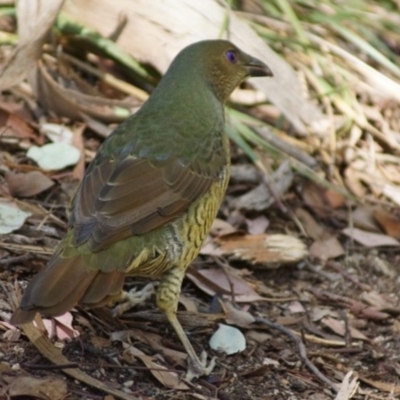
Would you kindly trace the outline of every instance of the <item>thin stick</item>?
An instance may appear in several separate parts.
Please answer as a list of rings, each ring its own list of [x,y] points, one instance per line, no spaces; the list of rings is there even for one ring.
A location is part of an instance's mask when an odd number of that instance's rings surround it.
[[[308,369],[316,375],[319,380],[327,384],[333,390],[338,393],[339,389],[339,385],[328,378],[308,359],[306,348],[302,340],[287,328],[281,325],[272,322],[264,318],[256,317],[256,323],[262,324],[267,326],[270,328],[275,329],[281,332],[286,335],[297,345],[299,352],[300,358],[304,364],[308,367]]]

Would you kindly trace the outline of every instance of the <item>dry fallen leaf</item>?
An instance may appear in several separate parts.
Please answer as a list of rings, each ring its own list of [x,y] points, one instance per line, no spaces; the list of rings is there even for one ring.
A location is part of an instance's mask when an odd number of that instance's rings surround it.
[[[337,334],[343,337],[345,336],[345,326],[344,321],[339,321],[333,318],[329,317],[328,318],[324,318],[321,320],[322,324],[323,324]],[[369,340],[365,335],[355,328],[351,327],[349,327],[349,331],[352,338],[366,341],[370,341]]]
[[[249,302],[266,300],[256,292],[245,280],[230,272],[226,267],[223,271],[221,268],[199,269],[199,270],[189,267],[185,276],[188,278],[197,286],[206,293],[213,296],[220,293],[225,298],[231,299],[233,295],[236,302]]]
[[[341,383],[339,391],[336,396],[334,400],[348,400],[352,398],[356,393],[358,389],[359,385],[358,379],[357,377],[353,377],[354,372],[353,371],[349,371],[343,379],[342,383]]]
[[[376,220],[385,232],[388,235],[396,239],[400,239],[400,218],[392,212],[388,212],[384,210],[375,210],[373,214],[374,219]]]
[[[264,233],[269,225],[270,221],[263,215],[261,215],[253,219],[246,219],[246,223],[247,225],[248,231],[251,235],[255,235]]]
[[[357,206],[351,215],[352,220],[355,227],[364,230],[372,232],[382,232],[374,218],[374,208],[364,204],[362,204]]]
[[[39,144],[43,144],[42,138],[36,134],[34,130],[20,117],[3,109],[0,109],[0,118],[1,136],[2,138],[7,137],[22,139],[29,139]]]
[[[360,381],[364,382],[371,386],[384,392],[386,392],[392,394],[400,394],[400,386],[393,383],[388,383],[380,381],[374,380],[359,376]],[[395,399],[395,397],[390,398],[390,397],[385,398],[388,400]]]
[[[393,305],[388,302],[382,295],[375,290],[371,290],[373,291],[363,292],[360,297],[360,298],[367,303],[372,306],[379,310],[384,309],[390,309]]]
[[[169,371],[169,370],[160,364],[153,361],[153,357],[147,355],[135,347],[127,343],[123,343],[124,353],[128,353],[130,355],[140,359],[149,369],[152,374],[160,383],[166,387],[176,390],[188,390],[189,388],[181,379],[177,373]]]
[[[59,76],[60,72],[56,67],[55,60],[51,60],[47,57],[39,60],[37,69],[30,74],[29,81],[37,98],[45,109],[50,110],[59,115],[70,118],[72,120],[82,119],[82,115],[84,114],[103,121],[112,122],[118,122],[122,121],[128,117],[133,109],[140,105],[139,101],[109,99],[93,95],[80,92],[70,88],[71,84],[67,87],[62,86],[64,81],[70,81],[70,76]]]
[[[315,257],[322,260],[326,260],[334,258],[341,256],[346,253],[344,249],[336,237],[332,236],[320,240],[316,240],[310,247],[309,251],[311,256]]]
[[[399,246],[400,242],[393,238],[389,236],[382,234],[377,233],[373,233],[361,230],[357,228],[351,228],[349,227],[342,230],[342,234],[343,233],[354,240],[367,247],[393,246]]]
[[[314,213],[321,217],[326,217],[332,210],[328,205],[326,200],[324,196],[325,192],[324,188],[313,183],[308,183],[304,188],[302,192],[302,197],[305,203],[309,208],[313,210]]]
[[[39,171],[33,171],[23,174],[10,172],[6,173],[5,178],[11,195],[17,197],[31,197],[36,195],[48,189],[54,185],[54,181],[53,181],[45,175]]]
[[[183,352],[166,347],[163,344],[163,337],[157,334],[150,332],[145,332],[141,330],[137,329],[129,329],[129,330],[113,332],[110,338],[111,341],[120,341],[124,342],[132,339],[144,343],[151,348],[156,352],[160,352],[164,356],[170,359],[175,363],[179,365],[186,366],[187,353]]]
[[[67,385],[66,381],[62,378],[55,376],[47,376],[43,378],[38,378],[30,376],[21,376],[21,375],[12,381],[8,389],[8,395],[11,397],[24,397],[41,399],[46,400],[62,400],[66,398],[68,394]]]
[[[326,233],[326,231],[314,218],[309,212],[302,208],[297,208],[295,211],[295,215],[299,220],[308,236],[313,239],[316,240],[323,238]]]
[[[385,196],[392,200],[395,204],[399,206],[400,204],[400,188],[398,185],[386,184],[385,184],[382,191]]]
[[[219,300],[226,315],[225,319],[227,323],[241,327],[247,327],[255,322],[257,320],[247,311],[235,308],[231,302],[227,301]]]
[[[262,211],[268,208],[276,201],[276,197],[281,197],[286,193],[293,183],[294,175],[290,162],[285,159],[272,174],[269,179],[271,187],[273,187],[274,195],[265,183],[261,183],[253,189],[240,196],[235,197],[232,201],[231,206],[239,210]]]
[[[22,227],[28,217],[32,214],[19,209],[14,203],[10,202],[0,202],[0,234],[7,234],[12,232]]]
[[[224,220],[217,218],[213,221],[212,226],[210,232],[213,236],[223,236],[232,234],[237,232],[237,229],[232,226],[231,224]]]
[[[336,209],[344,206],[346,202],[346,198],[341,194],[334,190],[327,188],[324,194],[324,198],[326,199],[327,203],[332,209]]]

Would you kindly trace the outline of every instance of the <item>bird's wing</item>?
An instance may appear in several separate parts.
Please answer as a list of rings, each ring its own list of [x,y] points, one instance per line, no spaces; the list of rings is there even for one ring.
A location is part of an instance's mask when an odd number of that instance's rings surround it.
[[[73,203],[71,223],[75,231],[75,245],[87,243],[92,251],[104,249],[117,242],[133,235],[139,235],[150,231],[182,215],[188,208],[191,203],[206,193],[219,174],[218,167],[211,175],[206,165],[203,171],[198,162],[195,166],[186,166],[177,157],[161,162],[154,162],[148,159],[139,159],[133,156],[128,156],[121,162],[116,162],[110,157],[104,157],[93,164],[84,178]]]

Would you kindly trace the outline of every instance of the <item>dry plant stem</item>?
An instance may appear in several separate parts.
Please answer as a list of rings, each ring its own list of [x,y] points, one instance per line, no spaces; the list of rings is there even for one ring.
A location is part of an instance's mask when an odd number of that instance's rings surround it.
[[[54,249],[41,246],[27,245],[14,243],[2,242],[0,240],[0,248],[3,248],[7,250],[15,251],[19,251],[27,253],[28,252],[36,254],[48,255],[52,255],[54,253]]]
[[[118,22],[117,20],[117,25],[115,26],[113,31],[108,35],[108,39],[109,39],[116,42],[122,33],[126,26],[128,22],[128,19],[126,15],[119,15]]]
[[[146,101],[149,96],[148,93],[140,89],[133,86],[126,82],[119,79],[108,73],[103,72],[91,66],[87,63],[65,53],[60,56],[64,59],[95,76],[100,79],[104,82],[117,89],[142,101]]]
[[[350,274],[344,270],[343,269],[340,265],[340,264],[334,261],[330,260],[331,261],[328,261],[326,265],[339,273],[356,285],[358,287],[363,290],[369,291],[372,290],[371,286],[367,284],[359,282],[359,280],[354,275]]]
[[[6,259],[0,260],[0,266],[2,265],[9,266],[12,264],[23,262],[28,260],[31,258],[31,254],[24,254],[19,256],[11,257]]]
[[[178,311],[177,314],[182,325],[186,328],[191,328],[208,327],[212,324],[214,324],[218,321],[224,319],[225,314],[216,314],[196,313],[184,311]],[[124,313],[123,318],[127,320],[143,320],[149,322],[164,323],[168,322],[166,316],[158,311],[153,311],[147,310],[145,311],[141,311],[129,313]],[[146,327],[147,330],[150,327]]]
[[[281,332],[286,335],[294,342],[295,342],[298,348],[300,358],[310,371],[314,373],[318,379],[326,384],[333,390],[338,393],[339,388],[338,384],[332,381],[323,374],[308,358],[306,348],[302,340],[296,336],[287,328],[281,325],[272,322],[264,318],[256,317],[254,322],[264,325],[268,326],[270,328],[275,329]]]
[[[282,202],[280,197],[275,189],[274,185],[270,180],[268,177],[270,175],[262,162],[258,160],[258,161],[254,162],[257,167],[262,173],[261,177],[262,181],[269,191],[280,209],[285,215],[288,211],[286,207]]]
[[[317,161],[312,157],[303,151],[299,149],[272,133],[269,129],[264,127],[262,128],[252,127],[252,129],[268,142],[278,149],[294,158],[300,162],[306,165],[311,168],[317,167]]]
[[[344,322],[345,329],[345,333],[344,337],[346,342],[347,347],[350,347],[352,343],[352,340],[349,323],[345,310],[341,309],[340,311],[339,309],[339,313],[342,318]]]
[[[312,287],[309,287],[308,290],[312,293],[318,298],[324,301],[331,301],[341,306],[350,307],[357,301],[344,296],[337,295],[326,290],[322,290],[316,289]]]
[[[27,363],[21,364],[21,367],[30,369],[35,370],[48,370],[73,369],[85,367],[92,368],[96,371],[99,367],[99,365],[94,363],[85,363],[71,362],[71,363],[55,365],[47,365]],[[122,370],[130,370],[153,371],[170,372],[178,374],[182,372],[177,370],[172,369],[160,368],[152,368],[136,366],[127,366],[107,364],[102,363],[101,368],[109,369]]]
[[[231,267],[230,266],[224,259],[217,257],[213,257],[215,262],[221,267],[226,277],[229,284],[231,297],[232,304],[236,304],[235,297],[235,292],[233,283],[226,269],[227,267]]]

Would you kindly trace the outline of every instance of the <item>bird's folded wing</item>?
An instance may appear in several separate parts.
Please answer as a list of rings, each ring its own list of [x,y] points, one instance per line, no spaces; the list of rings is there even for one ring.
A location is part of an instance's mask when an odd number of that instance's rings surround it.
[[[128,156],[121,162],[116,163],[112,158],[104,158],[93,165],[86,175],[78,191],[73,205],[71,222],[75,230],[75,246],[87,242],[91,251],[98,251],[128,237],[145,233],[151,231],[180,216],[187,210],[190,204],[207,192],[213,182],[217,179],[218,170],[213,175],[183,164],[179,159],[173,158],[164,162],[153,162],[147,159],[138,159],[132,156]]]

